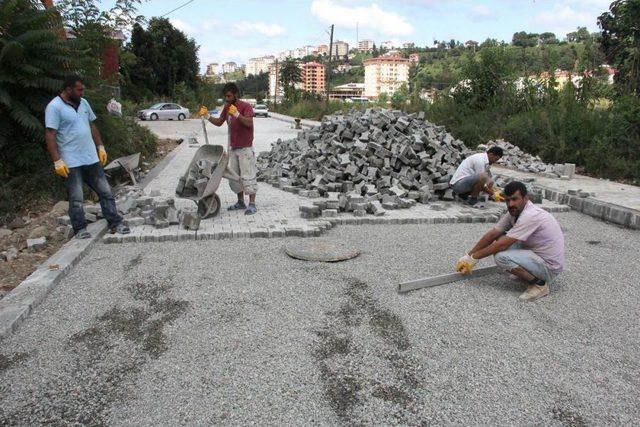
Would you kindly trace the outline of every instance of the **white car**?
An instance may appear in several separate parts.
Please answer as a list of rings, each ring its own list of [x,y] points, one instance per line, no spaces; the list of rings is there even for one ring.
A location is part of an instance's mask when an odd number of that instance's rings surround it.
[[[183,120],[189,117],[189,110],[175,103],[158,103],[147,109],[141,110],[137,113],[140,120]]]
[[[267,106],[263,104],[257,104],[254,108],[254,116],[256,117],[261,116],[265,117],[269,117],[269,114]]]

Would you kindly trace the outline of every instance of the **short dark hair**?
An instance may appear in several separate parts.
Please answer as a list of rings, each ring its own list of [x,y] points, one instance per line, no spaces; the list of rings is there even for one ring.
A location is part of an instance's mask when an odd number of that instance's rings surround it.
[[[503,149],[497,146],[493,146],[487,150],[487,153],[490,153],[495,155],[496,156],[501,158],[503,155]]]
[[[235,83],[231,82],[225,84],[222,90],[222,93],[223,95],[227,93],[228,92],[230,92],[236,95],[239,93],[239,89],[237,85]]]
[[[62,89],[71,88],[73,88],[76,84],[78,82],[84,83],[84,81],[81,77],[73,75],[69,76],[67,76],[64,80]]]
[[[526,187],[525,184],[519,181],[512,181],[505,186],[503,191],[506,196],[510,197],[515,194],[515,192],[519,191],[522,197],[526,196],[528,192]]]

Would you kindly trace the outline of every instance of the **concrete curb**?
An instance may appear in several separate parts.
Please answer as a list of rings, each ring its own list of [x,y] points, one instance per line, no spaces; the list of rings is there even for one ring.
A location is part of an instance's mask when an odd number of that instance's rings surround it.
[[[583,198],[573,195],[545,186],[533,184],[533,186],[544,191],[544,198],[560,204],[569,205],[572,209],[600,220],[636,230],[640,229],[640,211],[601,201],[591,198]]]
[[[72,269],[98,240],[107,228],[107,221],[103,219],[88,225],[87,229],[92,234],[92,238],[80,240],[73,238],[64,245],[53,255],[43,263],[30,275],[0,301],[0,339],[4,338],[16,330],[25,319],[45,298]],[[53,265],[57,265],[58,269],[49,269]]]
[[[269,117],[277,120],[289,123],[295,123],[295,119],[294,117],[278,113],[270,112]],[[312,128],[321,124],[322,122],[305,119],[301,119],[301,126],[308,128]]]
[[[92,234],[92,238],[80,240],[73,238],[66,243],[54,254],[44,262],[20,284],[0,300],[0,341],[13,333],[28,316],[46,297],[72,269],[101,237],[107,229],[107,221],[103,219],[87,226],[88,231]],[[149,173],[156,176],[169,164],[163,160]],[[53,265],[58,265],[57,269],[49,269]],[[146,186],[150,180],[146,180],[142,187]]]

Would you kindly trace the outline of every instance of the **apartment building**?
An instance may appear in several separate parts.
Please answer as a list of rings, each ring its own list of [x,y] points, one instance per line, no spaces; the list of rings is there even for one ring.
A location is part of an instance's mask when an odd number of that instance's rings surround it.
[[[374,46],[374,41],[369,39],[365,39],[367,40],[360,40],[358,43],[358,50],[361,52],[368,53],[372,51]]]
[[[310,62],[302,64],[302,89],[308,92],[312,92],[320,94],[325,92],[325,65],[315,62]]]
[[[386,49],[392,49],[395,47],[393,42],[391,41],[385,41],[381,43],[380,47]]]
[[[332,51],[332,55],[338,57],[343,57],[347,55],[349,50],[349,45],[347,42],[341,41],[338,40],[333,43]]]
[[[329,47],[330,46],[322,44],[324,45],[319,45],[317,48],[317,54],[320,55],[324,55],[328,56],[329,52]]]
[[[408,84],[409,80],[409,76],[410,60],[395,55],[394,57],[381,57],[369,59],[363,62],[365,69],[365,83],[364,96],[371,98],[377,99],[381,93],[385,93],[391,96],[399,89],[402,84]]]
[[[213,76],[218,74],[219,72],[219,64],[217,63],[211,63],[207,65],[205,75],[209,76]]]
[[[222,65],[222,72],[225,73],[231,73],[235,72],[238,68],[238,65],[234,62],[227,62]]]
[[[255,58],[250,58],[246,65],[246,76],[257,75],[269,71],[269,66],[275,61],[275,57],[273,55],[264,56]]]

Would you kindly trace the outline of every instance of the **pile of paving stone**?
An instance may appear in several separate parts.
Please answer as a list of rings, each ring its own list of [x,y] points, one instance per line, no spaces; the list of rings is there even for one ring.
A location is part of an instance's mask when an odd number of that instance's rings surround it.
[[[201,197],[204,193],[213,173],[218,165],[217,163],[208,159],[199,159],[190,169],[186,177],[180,177],[178,185],[175,192],[182,197]]]
[[[163,197],[159,191],[152,191],[147,195],[138,185],[124,185],[114,188],[114,196],[119,213],[124,216],[124,223],[130,227],[146,225],[151,225],[157,228],[166,228],[172,225],[182,224],[185,229],[197,230],[200,222],[196,209],[188,209],[178,210],[175,206],[175,201],[173,197]],[[90,223],[95,222],[103,218],[102,211],[99,204],[84,204],[85,219]],[[59,225],[66,225],[70,230],[70,219],[67,214],[58,218]]]
[[[348,211],[358,215],[370,214],[381,215],[388,209],[409,208],[418,202],[425,203],[434,200],[455,200],[449,185],[450,179],[463,158],[472,153],[464,144],[445,131],[444,127],[433,124],[424,119],[424,113],[406,114],[400,111],[385,109],[368,109],[364,111],[353,110],[345,114],[326,115],[320,126],[300,132],[296,139],[275,142],[270,152],[261,153],[258,159],[259,179],[288,191],[312,198],[323,196],[327,199],[319,201],[313,206],[301,206],[303,217],[329,216],[340,211]]]
[[[539,156],[534,156],[525,152],[518,147],[509,142],[502,140],[493,140],[485,144],[480,145],[476,148],[483,151],[493,146],[497,146],[503,149],[504,153],[501,163],[503,166],[525,172],[530,172],[537,173],[543,176],[566,179],[572,179],[575,173],[575,164],[568,163],[562,164],[548,164],[543,162]]]

